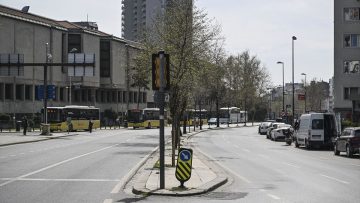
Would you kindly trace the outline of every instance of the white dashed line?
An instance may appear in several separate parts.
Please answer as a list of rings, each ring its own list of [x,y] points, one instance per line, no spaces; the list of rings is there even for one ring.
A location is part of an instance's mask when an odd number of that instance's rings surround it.
[[[345,184],[349,184],[349,182],[338,179],[333,177],[322,174],[320,174],[320,175],[329,179],[334,180],[341,183]]]
[[[283,164],[296,168],[301,168],[299,166],[289,163],[283,162]]]
[[[277,196],[272,194],[267,194],[268,196],[276,200],[280,200],[281,199]]]

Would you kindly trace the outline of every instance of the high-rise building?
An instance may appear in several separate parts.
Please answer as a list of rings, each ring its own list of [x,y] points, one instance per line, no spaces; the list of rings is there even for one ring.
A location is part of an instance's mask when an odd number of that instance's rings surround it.
[[[360,121],[360,42],[360,0],[334,0],[334,111],[337,113],[341,113],[341,117],[344,119],[356,121]]]
[[[122,0],[122,37],[129,40],[136,41],[140,41],[144,32],[146,28],[152,26],[154,21],[158,15],[163,14],[167,3],[170,0]]]

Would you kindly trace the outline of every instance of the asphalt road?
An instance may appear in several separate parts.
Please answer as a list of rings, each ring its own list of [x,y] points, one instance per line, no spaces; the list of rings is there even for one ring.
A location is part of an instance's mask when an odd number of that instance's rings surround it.
[[[360,157],[348,158],[344,156],[334,156],[332,151],[298,149],[293,146],[287,146],[282,142],[275,142],[268,140],[262,135],[257,135],[257,127],[243,127],[219,130],[212,130],[195,135],[191,140],[193,147],[205,154],[204,160],[215,162],[222,166],[229,176],[229,183],[207,194],[189,197],[177,197],[143,196],[131,194],[131,183],[124,191],[120,190],[131,170],[158,145],[158,130],[110,130],[98,131],[92,134],[87,133],[55,140],[2,147],[0,147],[0,202],[97,202],[101,203],[116,202],[212,202],[358,202],[360,198]]]
[[[257,127],[244,127],[242,128],[222,130],[221,131],[215,130],[205,133],[200,134],[194,138],[194,142],[201,150],[215,161],[224,167],[234,179],[232,183],[215,191],[214,196],[222,194],[230,200],[248,202],[267,202],[271,201],[288,202],[359,202],[360,198],[360,161],[359,156],[352,158],[334,156],[331,150],[307,150],[302,148],[298,149],[293,146],[288,146],[283,142],[275,142],[268,140],[262,135],[257,135]]]
[[[207,131],[196,135],[192,138],[192,143],[197,150],[199,150],[207,156],[206,160],[215,162],[222,166],[229,176],[229,182],[225,185],[207,194],[189,197],[165,197],[153,196],[145,197],[129,195],[123,198],[113,199],[119,202],[185,202],[189,203],[198,202],[298,202],[359,202],[360,198],[360,160],[358,155],[353,158],[347,158],[344,156],[334,156],[332,151],[328,150],[307,150],[302,148],[298,149],[293,146],[288,146],[283,142],[274,142],[267,139],[262,135],[257,135],[257,127],[243,127],[237,128]]]
[[[159,129],[141,130],[123,130],[106,130],[96,131],[91,134],[87,132],[82,132],[78,135],[57,139],[39,142],[0,147],[0,202],[64,202],[68,203],[73,202],[103,202],[110,197],[112,193],[118,193],[123,184],[129,172],[157,146],[159,141],[158,137]]]

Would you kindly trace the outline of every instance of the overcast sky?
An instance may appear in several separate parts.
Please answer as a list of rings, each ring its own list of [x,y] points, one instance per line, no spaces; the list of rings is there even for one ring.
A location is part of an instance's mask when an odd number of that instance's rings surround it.
[[[307,81],[313,78],[321,79],[327,82],[333,75],[333,0],[197,0],[195,4],[222,26],[222,34],[226,40],[225,48],[228,54],[236,54],[248,50],[259,58],[267,69],[275,86],[282,84],[282,66],[275,63],[279,60],[285,62],[285,82],[291,82],[292,78],[291,53],[291,39],[293,35],[299,39],[295,41],[295,82],[300,82],[305,77],[300,74],[307,73]],[[100,30],[121,37],[121,0],[52,0],[0,0],[0,4],[19,9],[26,5],[30,6],[29,12],[57,20],[80,21],[86,21],[88,15],[88,20],[97,22]]]

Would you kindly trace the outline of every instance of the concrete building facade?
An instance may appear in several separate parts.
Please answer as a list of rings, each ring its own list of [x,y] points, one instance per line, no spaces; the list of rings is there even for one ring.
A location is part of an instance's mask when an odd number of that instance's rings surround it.
[[[360,42],[360,0],[334,0],[334,82],[333,80],[334,88],[334,111],[341,114],[341,118],[349,120],[360,121]]]
[[[66,62],[69,52],[91,54],[95,55],[95,67],[93,67],[93,76],[69,76],[69,67],[48,67],[48,85],[55,85],[55,98],[48,101],[48,106],[64,106],[69,104],[80,105],[92,105],[100,108],[102,113],[105,109],[111,109],[119,113],[125,112],[129,109],[137,108],[139,102],[139,108],[144,108],[148,106],[153,106],[153,92],[145,89],[138,92],[138,88],[130,86],[133,82],[131,78],[133,68],[135,65],[133,60],[140,49],[140,44],[113,36],[94,29],[90,29],[71,22],[54,20],[0,5],[0,54],[4,55],[11,54],[23,54],[25,63],[44,63],[46,59],[46,43],[48,43],[48,51],[52,56],[52,63]],[[39,113],[43,106],[43,101],[37,98],[38,87],[44,83],[44,67],[33,66],[25,66],[22,74],[9,75],[8,67],[0,67],[0,113],[13,114],[18,120],[22,115]]]

